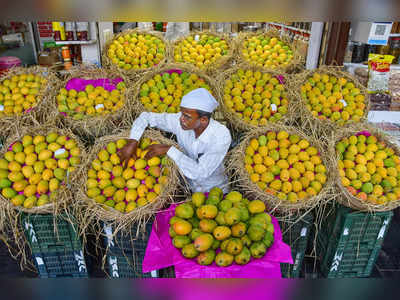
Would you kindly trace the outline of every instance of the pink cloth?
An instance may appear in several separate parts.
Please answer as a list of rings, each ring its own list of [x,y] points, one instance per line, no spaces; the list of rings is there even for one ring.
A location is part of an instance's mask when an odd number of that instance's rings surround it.
[[[90,80],[79,78],[73,78],[68,81],[66,85],[66,89],[69,90],[74,89],[78,91],[84,91],[86,86],[90,84],[96,87],[100,86],[109,91],[116,89],[116,85],[120,82],[123,81],[122,78],[108,79],[110,78],[103,78]]]
[[[228,267],[219,267],[214,263],[209,266],[200,266],[195,260],[184,258],[179,250],[172,245],[172,240],[168,234],[169,224],[169,219],[173,216],[176,205],[172,205],[168,210],[158,213],[154,222],[142,266],[143,273],[172,266],[174,266],[176,278],[281,278],[280,263],[288,263],[293,264],[293,261],[290,247],[282,241],[282,235],[277,219],[271,216],[275,230],[274,235],[274,243],[267,251],[266,255],[260,259],[253,259],[246,265],[242,266],[235,264]]]

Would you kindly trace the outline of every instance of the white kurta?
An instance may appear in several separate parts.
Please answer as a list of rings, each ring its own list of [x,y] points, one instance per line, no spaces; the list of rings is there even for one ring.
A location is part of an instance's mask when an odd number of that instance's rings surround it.
[[[162,130],[175,134],[179,145],[183,148],[184,153],[180,151],[175,147],[170,148],[167,154],[177,165],[188,180],[193,192],[208,192],[211,188],[216,186],[222,188],[224,192],[229,191],[228,180],[225,174],[223,162],[231,143],[231,136],[229,131],[225,126],[214,120],[210,119],[209,125],[197,139],[193,130],[183,130],[179,120],[181,113],[172,114],[168,113],[154,113],[144,112],[133,123],[130,135],[131,139],[139,140],[147,126],[156,127]]]

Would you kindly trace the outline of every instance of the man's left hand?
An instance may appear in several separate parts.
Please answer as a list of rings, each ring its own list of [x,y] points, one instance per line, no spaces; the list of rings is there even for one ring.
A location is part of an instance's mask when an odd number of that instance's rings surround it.
[[[158,144],[153,144],[148,147],[148,151],[145,156],[145,159],[149,159],[155,156],[162,156],[166,154],[170,148],[171,147],[170,145]]]

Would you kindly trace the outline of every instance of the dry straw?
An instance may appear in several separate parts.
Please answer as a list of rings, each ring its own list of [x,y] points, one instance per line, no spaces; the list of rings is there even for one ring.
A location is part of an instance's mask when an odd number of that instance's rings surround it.
[[[70,216],[72,202],[73,198],[72,191],[72,183],[79,179],[77,170],[68,175],[65,181],[61,184],[59,189],[53,192],[50,197],[50,203],[28,209],[23,207],[17,207],[12,204],[10,200],[4,197],[0,193],[0,230],[3,234],[10,251],[15,259],[20,258],[21,260],[20,265],[22,269],[25,266],[29,268],[29,264],[34,265],[28,259],[27,253],[25,253],[27,241],[20,225],[19,220],[23,213],[30,214],[51,214],[57,217],[63,218],[72,223]],[[17,127],[7,140],[0,153],[0,157],[4,157],[4,155],[16,141],[21,141],[24,135],[30,135],[32,136],[41,135],[45,136],[50,133],[55,132],[60,135],[64,135],[76,141],[81,153],[80,155],[81,163],[86,156],[85,149],[80,140],[68,129],[60,129],[56,127],[50,122],[41,126],[35,127]],[[54,221],[54,230],[57,236],[57,225]],[[75,167],[80,168],[81,164]]]
[[[169,41],[165,40],[161,32],[154,31],[135,28],[137,29],[129,29],[114,35],[113,39],[110,39],[105,45],[102,52],[103,54],[102,58],[103,66],[108,69],[112,70],[114,72],[119,72],[123,74],[128,78],[134,81],[138,80],[144,74],[148,72],[158,68],[164,65],[170,59],[172,48]],[[154,66],[144,69],[133,69],[128,70],[122,69],[115,65],[108,56],[108,50],[113,41],[128,34],[134,34],[151,35],[157,37],[165,44],[165,49],[164,58],[160,62],[160,63]]]
[[[206,30],[208,31],[193,31],[189,33],[189,34],[178,39],[173,43],[173,48],[171,52],[172,59],[175,63],[175,49],[178,45],[189,37],[193,37],[194,39],[198,36],[205,35],[210,35],[222,39],[226,41],[228,46],[228,53],[222,56],[214,62],[207,65],[201,70],[205,72],[211,76],[216,76],[222,70],[226,69],[232,63],[235,51],[235,46],[232,40],[228,34],[222,33]],[[184,64],[199,69],[199,68],[191,63],[187,62],[181,62]]]
[[[242,63],[246,64],[250,66],[254,66],[254,63],[244,58],[242,54],[244,49],[244,42],[250,38],[254,37],[261,36],[272,38],[277,38],[283,42],[290,47],[293,52],[293,57],[289,64],[285,66],[280,66],[273,68],[261,67],[267,71],[272,71],[288,73],[292,73],[297,72],[303,68],[304,62],[304,57],[301,56],[292,40],[290,36],[286,34],[282,34],[279,30],[275,29],[271,29],[266,31],[263,30],[255,32],[240,32],[235,41],[237,50],[237,56],[236,60]]]
[[[142,112],[147,111],[140,100],[140,90],[143,84],[154,77],[154,76],[158,74],[162,74],[168,71],[174,70],[178,70],[186,72],[190,74],[195,74],[199,77],[205,80],[205,82],[211,89],[212,94],[217,98],[218,96],[218,89],[217,84],[215,80],[208,76],[203,72],[193,66],[188,64],[176,63],[172,63],[163,66],[163,67],[158,68],[151,72],[145,74],[137,83],[132,95],[133,106],[134,106],[133,110],[138,114]]]
[[[314,130],[326,145],[331,141],[334,136],[336,131],[356,123],[350,120],[343,126],[341,126],[329,120],[321,120],[313,116],[310,110],[306,106],[306,100],[301,95],[301,88],[314,73],[326,74],[337,77],[344,77],[349,81],[354,83],[355,87],[360,89],[361,93],[364,95],[366,108],[363,116],[359,122],[362,123],[367,121],[368,114],[370,107],[369,97],[366,89],[357,79],[348,73],[343,71],[341,67],[331,66],[322,66],[317,69],[311,70],[307,70],[294,76],[291,82],[291,88],[298,100],[297,102],[298,106],[296,109],[299,113],[301,117],[300,120],[302,126],[308,130]]]
[[[378,129],[367,124],[354,124],[338,132],[330,144],[330,156],[334,158],[334,178],[338,192],[343,196],[336,198],[338,202],[346,206],[360,211],[379,212],[392,210],[400,206],[400,200],[390,201],[385,204],[377,204],[365,201],[354,196],[342,185],[341,178],[338,168],[338,164],[339,158],[335,150],[335,147],[338,142],[344,138],[354,135],[360,132],[367,131],[372,135],[376,136],[379,141],[383,141],[388,146],[394,150],[396,155],[400,155],[400,149],[396,143],[392,142],[393,137],[389,136],[381,130]]]
[[[335,196],[332,188],[333,184],[332,169],[333,163],[326,150],[313,136],[308,136],[295,128],[277,124],[272,124],[267,127],[254,130],[249,132],[241,143],[236,148],[232,150],[227,166],[228,172],[237,178],[237,186],[247,195],[253,199],[259,199],[265,202],[270,212],[275,212],[283,216],[287,216],[295,214],[301,214],[301,210],[309,210],[321,203],[328,201]],[[267,133],[269,130],[274,132],[285,131],[290,134],[294,134],[309,141],[310,145],[316,147],[327,170],[327,180],[322,189],[318,195],[297,201],[296,203],[291,203],[286,200],[282,200],[275,196],[267,193],[259,188],[257,184],[251,181],[250,176],[245,167],[244,159],[245,155],[245,151],[251,140]]]
[[[13,76],[25,74],[30,74],[39,75],[47,79],[47,83],[41,86],[38,95],[36,95],[37,100],[38,100],[35,106],[19,115],[5,116],[0,118],[0,128],[2,132],[2,136],[6,137],[14,130],[16,126],[30,126],[34,125],[36,126],[49,120],[49,116],[51,115],[51,107],[49,103],[49,96],[53,85],[58,83],[59,81],[54,72],[47,68],[38,66],[26,68],[20,67],[14,67],[9,70],[0,77],[0,83],[7,79],[11,79]]]
[[[82,167],[78,172],[80,178],[75,183],[74,189],[76,190],[77,199],[77,203],[74,214],[80,227],[80,233],[84,239],[88,232],[94,234],[98,245],[102,244],[102,237],[104,236],[103,227],[103,223],[111,226],[113,230],[111,234],[111,238],[115,237],[118,233],[125,235],[132,235],[131,230],[134,224],[137,229],[132,238],[138,238],[141,231],[143,233],[146,223],[160,210],[173,201],[179,185],[180,175],[177,167],[172,161],[168,160],[167,168],[169,169],[168,182],[163,188],[162,193],[152,202],[142,207],[139,207],[128,213],[122,213],[112,208],[96,203],[95,200],[88,197],[86,184],[88,171],[91,167],[92,162],[97,156],[100,151],[105,148],[108,143],[116,141],[120,139],[129,139],[129,132],[124,132],[119,134],[107,136],[98,139],[92,149]],[[160,132],[153,130],[146,130],[143,137],[169,145],[176,145],[172,141],[162,136]]]
[[[66,77],[53,86],[51,94],[51,104],[53,117],[59,126],[69,128],[81,136],[92,136],[97,137],[109,134],[118,129],[126,129],[130,127],[134,119],[133,106],[130,100],[134,85],[123,75],[117,72],[108,70],[91,65],[81,65],[71,69]],[[64,88],[71,78],[92,79],[99,79],[108,78],[106,79],[122,78],[125,83],[126,87],[124,94],[125,102],[122,108],[115,112],[103,115],[87,116],[80,120],[76,120],[67,114],[65,115],[58,111],[57,96],[61,88]]]
[[[298,106],[295,104],[296,98],[289,88],[287,82],[289,82],[291,77],[289,74],[281,73],[273,71],[266,71],[260,68],[253,66],[249,66],[245,64],[240,64],[242,65],[237,65],[227,70],[218,77],[217,81],[217,85],[219,89],[219,95],[218,99],[220,103],[220,106],[225,118],[229,123],[232,128],[236,131],[249,131],[255,129],[264,127],[264,125],[254,125],[246,121],[235,113],[232,109],[226,106],[224,99],[224,95],[225,81],[231,78],[232,75],[236,73],[239,69],[250,70],[254,72],[259,71],[264,74],[264,73],[268,73],[275,77],[282,76],[285,81],[285,91],[287,94],[287,98],[289,102],[288,107],[288,112],[276,123],[283,124],[290,124],[298,117],[295,108]],[[265,126],[267,127],[272,122],[268,122]]]

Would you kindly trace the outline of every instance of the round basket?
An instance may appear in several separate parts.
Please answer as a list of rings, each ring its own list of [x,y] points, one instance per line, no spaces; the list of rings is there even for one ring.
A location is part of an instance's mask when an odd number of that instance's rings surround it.
[[[234,52],[234,48],[235,50],[234,44],[231,39],[227,34],[220,33],[212,31],[194,31],[189,34],[185,36],[180,38],[174,42],[172,51],[171,56],[174,62],[185,64],[200,69],[209,74],[217,75],[216,73],[225,68],[228,67],[233,58]],[[200,68],[192,63],[187,62],[182,59],[182,61],[177,61],[175,57],[175,53],[177,46],[189,37],[193,37],[194,40],[198,40],[201,35],[211,35],[215,37],[219,37],[222,40],[226,40],[228,47],[227,54],[222,56],[215,61]]]
[[[237,180],[235,184],[237,185],[239,189],[243,190],[245,194],[254,199],[259,199],[265,202],[271,212],[277,211],[276,212],[284,215],[296,213],[296,211],[313,208],[322,202],[329,201],[332,195],[333,178],[331,175],[332,162],[327,152],[315,138],[306,135],[302,132],[293,127],[290,127],[277,124],[272,124],[267,127],[254,130],[249,132],[241,143],[233,150],[227,163],[227,169]],[[306,140],[313,146],[317,148],[323,164],[325,166],[327,179],[319,193],[315,196],[305,198],[292,203],[287,200],[282,200],[276,196],[266,192],[250,179],[250,176],[245,167],[244,157],[246,148],[250,143],[251,139],[256,138],[264,134],[268,131],[278,132],[283,130],[288,133],[297,135],[301,138]]]
[[[140,91],[143,84],[154,77],[156,75],[160,74],[176,72],[181,73],[182,71],[191,74],[196,74],[200,79],[201,77],[210,88],[213,95],[217,99],[219,94],[218,93],[217,84],[212,78],[208,76],[203,72],[192,66],[187,64],[171,63],[173,64],[168,64],[144,75],[142,77],[137,83],[136,87],[133,93],[134,105],[134,111],[139,114],[145,111],[149,111],[144,106],[140,99]],[[152,110],[154,112],[158,111]]]
[[[390,201],[385,204],[378,204],[363,200],[353,195],[343,186],[340,174],[339,175],[338,165],[339,157],[335,151],[335,147],[338,142],[344,138],[366,132],[377,137],[378,141],[383,141],[388,146],[394,150],[396,155],[400,155],[400,149],[398,145],[390,140],[392,138],[380,130],[371,126],[364,124],[354,124],[349,127],[339,131],[335,137],[331,142],[330,148],[331,152],[330,156],[334,158],[334,176],[337,188],[342,197],[337,198],[338,202],[346,206],[360,211],[379,212],[392,210],[400,206],[400,198],[395,201]]]
[[[36,104],[22,113],[13,115],[0,117],[0,127],[2,131],[2,136],[7,137],[7,135],[11,133],[15,126],[34,125],[39,125],[39,123],[43,123],[48,120],[51,115],[51,106],[49,103],[49,94],[53,85],[58,83],[59,81],[54,72],[47,68],[38,66],[26,68],[20,67],[13,67],[0,76],[0,83],[7,79],[11,79],[14,75],[29,74],[39,75],[47,79],[47,82],[41,86],[36,97],[38,100]]]
[[[51,214],[57,217],[61,217],[67,221],[72,222],[71,218],[73,194],[73,182],[78,180],[77,170],[69,174],[68,171],[66,177],[60,184],[59,188],[50,194],[50,203],[40,206],[35,206],[29,209],[24,207],[14,205],[11,201],[0,194],[0,231],[2,234],[11,254],[17,259],[19,257],[21,260],[20,267],[25,267],[32,268],[33,264],[29,259],[30,254],[26,253],[26,247],[27,241],[26,236],[22,231],[20,219],[23,213],[32,214]],[[3,157],[4,155],[16,141],[21,141],[22,137],[26,135],[36,136],[37,135],[46,135],[52,132],[58,133],[60,135],[64,135],[71,139],[75,140],[80,151],[80,161],[82,162],[84,157],[86,157],[85,149],[80,140],[70,131],[66,129],[60,129],[49,123],[39,127],[19,127],[11,134],[1,151],[0,156]],[[57,223],[54,221],[54,230],[57,235]],[[81,167],[78,164],[76,168]]]
[[[102,52],[103,54],[102,59],[104,67],[123,74],[132,80],[138,80],[142,74],[153,70],[158,67],[160,67],[166,63],[169,60],[171,49],[170,43],[164,39],[164,36],[160,32],[141,29],[135,28],[137,29],[129,29],[114,35],[113,39],[110,39],[105,45]],[[165,46],[165,50],[164,55],[160,62],[156,65],[150,67],[139,69],[141,68],[132,68],[128,70],[119,67],[115,64],[111,60],[108,55],[108,51],[110,46],[113,42],[115,40],[128,34],[150,35],[158,38],[162,41]]]
[[[60,123],[62,127],[70,128],[75,132],[82,136],[88,136],[97,137],[109,134],[118,129],[126,129],[130,127],[134,119],[133,109],[132,109],[131,94],[134,87],[130,88],[131,83],[126,77],[118,73],[91,65],[82,65],[72,69],[65,78],[53,87],[52,92],[52,110],[54,118]],[[58,110],[57,96],[60,90],[61,89],[66,87],[70,80],[75,78],[92,80],[101,79],[112,79],[121,78],[126,85],[126,88],[124,92],[125,102],[122,108],[113,113],[101,115],[86,116],[82,119],[78,120],[65,113]],[[110,80],[105,80],[103,84],[108,84]]]
[[[267,31],[248,32],[240,33],[237,38],[236,41],[238,51],[237,56],[239,61],[246,64],[250,66],[254,66],[256,64],[246,59],[243,55],[244,42],[250,38],[254,37],[261,36],[272,38],[276,38],[280,40],[290,47],[293,53],[293,57],[291,61],[285,66],[280,65],[274,68],[262,66],[263,69],[267,71],[272,71],[288,73],[292,73],[302,69],[304,62],[304,58],[300,55],[291,39],[287,34],[282,34],[279,30],[271,29]]]
[[[224,95],[225,81],[231,78],[232,75],[236,73],[239,69],[250,70],[254,72],[259,71],[263,74],[268,73],[278,79],[281,84],[284,84],[286,95],[287,93],[288,105],[287,112],[275,123],[285,124],[290,123],[297,118],[296,110],[294,109],[297,105],[293,104],[297,97],[294,97],[287,85],[286,82],[289,81],[290,75],[286,74],[279,73],[274,71],[266,71],[260,68],[244,64],[233,67],[227,70],[219,76],[218,81],[220,106],[225,118],[236,131],[247,131],[263,127],[275,122],[266,121],[268,122],[264,125],[255,125],[250,123],[246,121],[234,111],[226,105],[224,99]],[[272,109],[269,110],[272,112]]]
[[[179,172],[177,167],[172,161],[168,160],[167,167],[169,169],[168,182],[164,187],[160,195],[151,202],[141,207],[138,207],[127,213],[123,213],[115,209],[98,203],[87,195],[87,187],[88,171],[91,167],[93,161],[101,150],[105,149],[106,145],[110,142],[129,138],[129,132],[123,132],[122,134],[106,136],[97,140],[86,160],[83,166],[79,171],[80,179],[76,182],[77,186],[77,203],[75,215],[78,220],[81,227],[81,232],[84,237],[87,230],[93,231],[98,239],[102,235],[103,223],[106,223],[114,229],[114,235],[120,231],[124,232],[128,232],[134,223],[137,223],[138,230],[143,229],[145,225],[154,214],[168,204],[173,202],[173,197],[176,192],[179,185]],[[170,145],[176,145],[172,141],[162,136],[160,132],[153,130],[146,130],[142,138],[150,138],[151,140]]]
[[[303,123],[306,128],[314,128],[320,135],[320,136],[328,141],[332,140],[334,132],[352,124],[356,123],[351,120],[347,122],[342,126],[328,119],[322,120],[317,117],[314,117],[311,112],[306,106],[307,105],[306,100],[301,95],[301,86],[306,83],[306,82],[310,76],[317,72],[321,74],[327,74],[331,76],[346,78],[348,81],[353,82],[356,88],[360,89],[361,93],[365,98],[365,108],[364,113],[360,120],[360,123],[367,121],[368,114],[370,107],[369,97],[366,89],[357,79],[346,72],[343,72],[340,67],[328,66],[322,66],[317,69],[312,70],[308,70],[294,76],[292,83],[293,83],[292,88],[298,99],[298,103],[299,107],[297,109],[300,113],[302,125]]]

